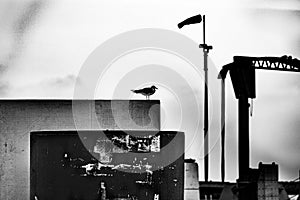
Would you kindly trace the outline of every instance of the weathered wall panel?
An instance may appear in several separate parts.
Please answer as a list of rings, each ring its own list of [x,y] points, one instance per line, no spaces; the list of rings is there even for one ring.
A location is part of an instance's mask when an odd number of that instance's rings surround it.
[[[90,100],[76,100],[72,110],[72,100],[0,100],[0,200],[18,200],[29,199],[29,144],[31,131],[48,130],[102,129],[127,130],[160,130],[160,108],[158,100],[134,100],[130,101],[126,100],[98,100],[94,101]]]

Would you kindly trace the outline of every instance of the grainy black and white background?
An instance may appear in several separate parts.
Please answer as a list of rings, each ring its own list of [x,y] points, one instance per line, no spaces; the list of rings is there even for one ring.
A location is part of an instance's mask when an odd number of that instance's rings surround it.
[[[206,41],[215,48],[209,53],[210,59],[218,70],[225,64],[232,62],[232,57],[236,55],[255,56],[275,56],[290,55],[300,59],[300,0],[250,0],[244,1],[232,0],[222,1],[212,0],[208,1],[200,0],[84,0],[0,0],[0,98],[5,99],[69,99],[73,98],[73,92],[78,73],[84,62],[92,51],[103,42],[116,35],[136,29],[147,28],[159,28],[179,32],[198,43],[202,43],[202,25],[193,25],[178,31],[177,24],[184,19],[196,14],[206,14]],[[250,163],[251,167],[257,167],[258,162],[262,161],[268,163],[274,161],[279,164],[279,180],[291,180],[298,176],[300,165],[300,79],[299,74],[267,71],[258,71],[256,81],[257,97],[254,101],[254,113],[250,121],[250,140],[251,152]],[[226,179],[233,182],[237,177],[237,102],[230,82],[227,86],[226,165]],[[163,111],[162,116],[162,130],[177,129],[179,109],[173,109],[172,105],[175,101],[167,90],[162,89],[150,98],[160,99]],[[210,180],[220,180],[220,158],[219,139],[211,141],[210,164]],[[186,158],[195,158],[199,164],[200,179],[203,180],[202,142],[200,137],[186,153]],[[95,91],[95,99],[108,99],[112,98],[110,85],[115,85],[122,77],[117,73],[111,73],[107,78],[108,85],[104,91],[99,92]],[[117,65],[128,66],[135,62],[143,63],[142,55],[133,55]],[[128,95],[114,97],[120,99],[129,97],[133,99],[144,99],[144,97],[130,94],[130,90],[135,88],[128,88]],[[202,100],[203,95],[202,85],[193,85]],[[186,94],[179,81],[177,87],[182,87],[182,94],[177,92],[177,96],[184,95],[187,99],[191,94]],[[219,130],[219,123],[212,123],[210,128]],[[210,84],[219,84],[217,80],[210,80]],[[187,138],[190,130],[184,130]],[[169,74],[158,74],[163,77]],[[193,119],[182,119],[188,121]]]

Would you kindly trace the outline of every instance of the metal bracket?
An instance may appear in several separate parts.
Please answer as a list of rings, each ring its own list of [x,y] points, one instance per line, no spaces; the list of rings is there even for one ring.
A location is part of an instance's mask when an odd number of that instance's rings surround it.
[[[210,45],[205,44],[201,44],[200,43],[199,48],[202,48],[208,52],[210,52],[208,51],[213,49],[214,48]]]

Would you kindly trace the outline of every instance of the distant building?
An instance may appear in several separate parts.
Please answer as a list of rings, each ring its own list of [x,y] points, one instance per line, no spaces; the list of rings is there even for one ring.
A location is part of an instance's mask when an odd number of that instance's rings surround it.
[[[278,174],[278,165],[273,162],[272,164],[265,164],[259,163],[259,169],[258,167],[259,175],[257,183],[257,199],[260,200],[279,200],[279,193]]]
[[[199,182],[200,184],[201,200],[249,200],[285,200],[289,199],[287,191],[294,195],[295,197],[295,193],[298,194],[295,190],[300,188],[298,183],[284,182],[278,182],[278,165],[273,162],[272,164],[267,164],[259,163],[258,169],[249,169],[248,177],[246,177],[242,180],[237,180],[237,183],[219,182]]]
[[[184,193],[184,200],[200,200],[199,180],[198,169],[198,165],[195,161],[194,159],[186,159],[185,162],[185,174]]]

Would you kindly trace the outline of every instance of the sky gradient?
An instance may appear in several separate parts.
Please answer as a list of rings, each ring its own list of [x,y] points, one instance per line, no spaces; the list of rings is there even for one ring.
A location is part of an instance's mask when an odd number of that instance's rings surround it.
[[[220,69],[224,65],[232,61],[234,55],[257,56],[276,56],[289,55],[300,58],[300,0],[252,0],[244,1],[230,0],[226,1],[166,0],[58,0],[2,0],[0,4],[0,74],[0,98],[72,98],[76,77],[85,60],[95,48],[110,38],[123,32],[144,28],[158,28],[171,30],[187,36],[198,43],[202,43],[202,25],[189,26],[179,30],[176,25],[185,18],[198,14],[206,14],[207,42],[215,48],[209,53],[210,65]],[[257,167],[260,161],[267,163],[274,161],[279,164],[280,173],[278,177],[282,180],[296,179],[300,166],[300,74],[283,72],[256,71],[256,85],[257,97],[254,101],[254,114],[250,121],[251,167]],[[125,80],[126,70],[133,70],[136,75],[143,72],[138,67],[152,64],[153,71],[149,75],[160,88],[152,98],[161,100],[162,108],[162,128],[168,130],[177,130],[180,120],[192,121],[189,128],[184,129],[188,141],[195,140],[187,152],[186,157],[196,158],[200,165],[200,179],[203,180],[203,157],[201,132],[194,137],[193,132],[195,113],[181,119],[181,109],[193,110],[195,105],[189,104],[191,95],[196,95],[202,107],[203,92],[201,83],[185,63],[171,55],[157,52],[144,51],[131,54],[117,61],[106,78],[107,90],[103,92],[95,91],[95,98],[112,98],[111,93],[123,77],[124,84],[128,86],[128,92],[113,98],[125,98],[144,99],[144,97],[131,94],[130,89],[146,86],[150,82],[132,81],[127,76]],[[232,86],[228,78],[226,88],[227,92],[226,117],[226,180],[233,181],[237,178],[237,105]],[[220,161],[219,120],[210,123],[211,135],[210,172],[209,179],[220,180]],[[157,76],[159,69],[156,64],[174,67],[191,85],[192,91],[186,90],[185,85],[179,82],[168,87],[167,83],[171,83],[174,75],[163,70]],[[219,116],[219,106],[210,102],[211,111]],[[219,86],[218,80],[211,78],[210,83]],[[165,85],[155,82],[155,78],[166,81]],[[118,73],[118,66],[125,69],[124,73]],[[157,59],[157,63],[152,63],[150,58]],[[179,101],[178,96],[184,99]],[[186,105],[180,105],[184,101]]]

